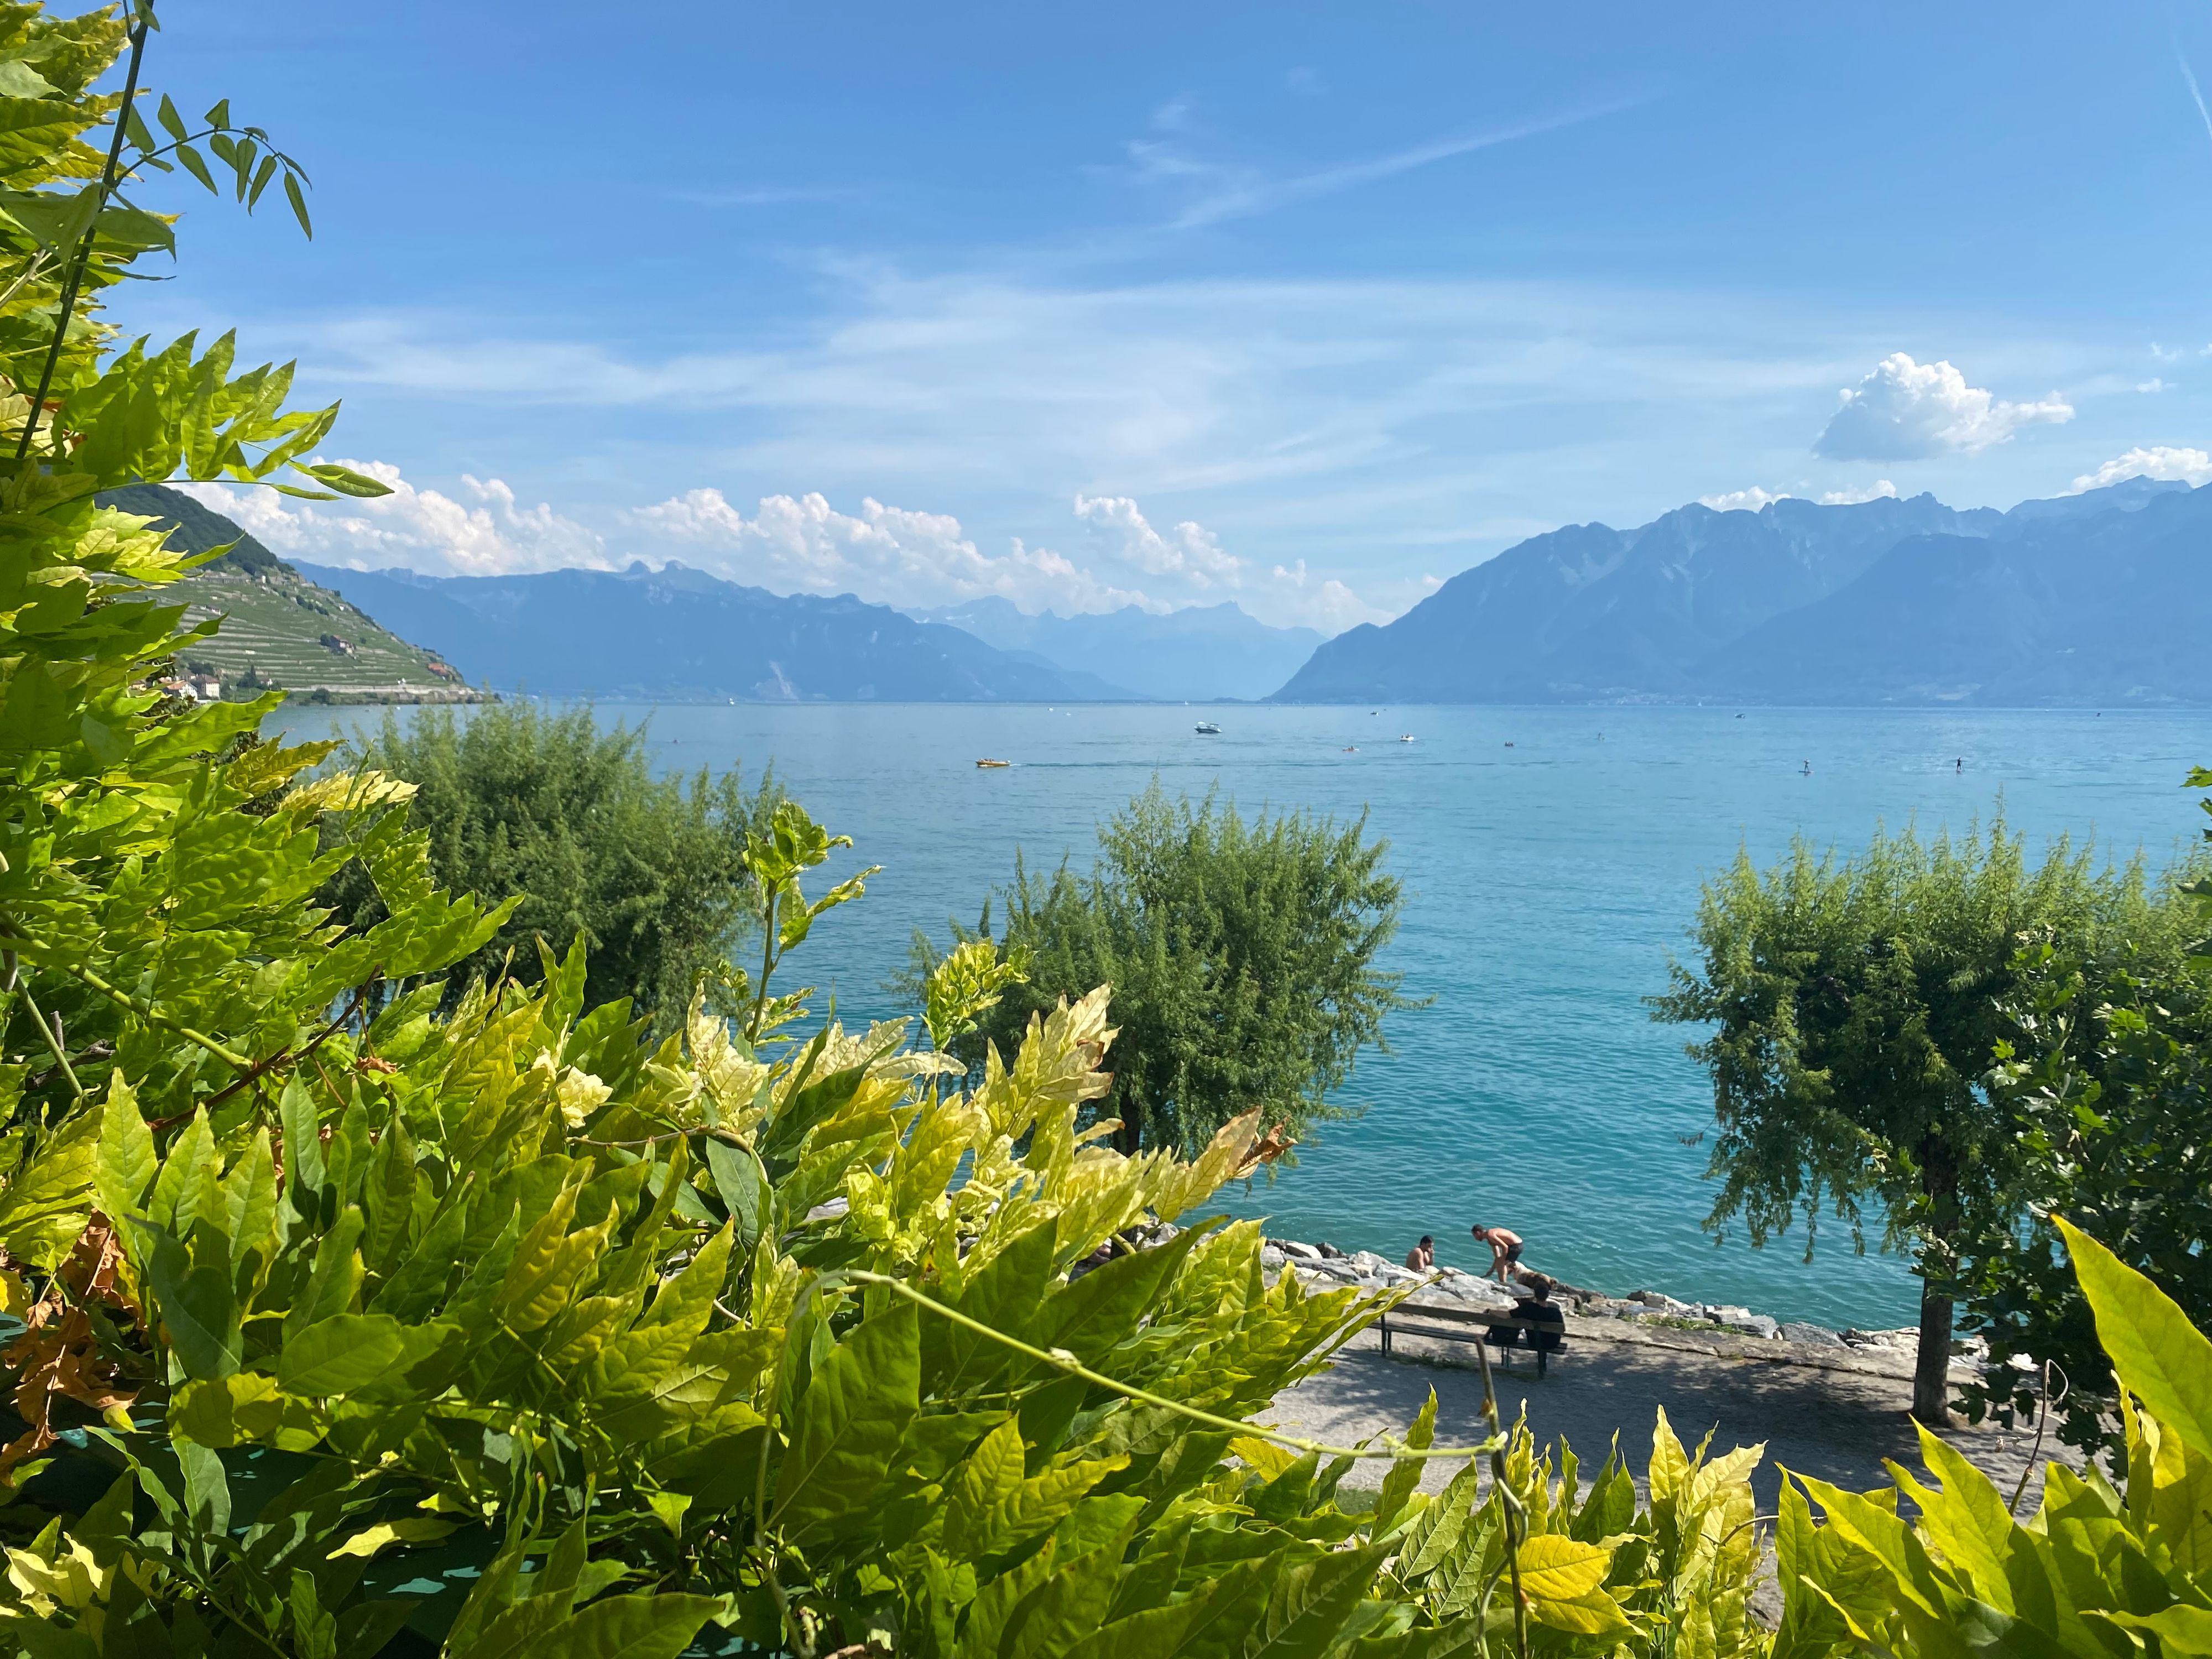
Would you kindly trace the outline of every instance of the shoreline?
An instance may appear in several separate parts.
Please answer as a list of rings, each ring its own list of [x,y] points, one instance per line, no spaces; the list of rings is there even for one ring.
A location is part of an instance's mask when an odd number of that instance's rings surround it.
[[[1887,1377],[1910,1376],[1919,1339],[1917,1327],[1836,1329],[1808,1322],[1782,1321],[1741,1305],[1684,1302],[1660,1291],[1639,1290],[1620,1297],[1574,1285],[1546,1273],[1574,1337],[1675,1348],[1728,1358],[1804,1364]],[[1262,1244],[1261,1268],[1272,1277],[1285,1270],[1297,1273],[1303,1285],[1389,1291],[1417,1285],[1403,1304],[1413,1313],[1426,1304],[1449,1309],[1509,1307],[1528,1297],[1528,1281],[1539,1271],[1523,1262],[1510,1289],[1489,1278],[1457,1267],[1438,1266],[1424,1275],[1370,1251],[1345,1252],[1328,1243],[1267,1237]],[[1986,1345],[1978,1337],[1954,1340],[1951,1364],[1953,1372],[1973,1376],[1985,1370]]]

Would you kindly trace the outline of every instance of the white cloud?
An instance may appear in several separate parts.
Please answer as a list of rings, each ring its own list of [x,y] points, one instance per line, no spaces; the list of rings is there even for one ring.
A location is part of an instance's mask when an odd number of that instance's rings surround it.
[[[2100,466],[2094,472],[2075,477],[2068,494],[2080,494],[2138,477],[2160,481],[2183,481],[2195,487],[2212,481],[2212,454],[2197,448],[2160,446],[2133,448]]]
[[[280,556],[362,569],[407,567],[432,575],[486,575],[579,566],[605,568],[612,562],[598,533],[555,512],[548,504],[523,507],[505,482],[464,475],[461,486],[474,505],[410,484],[388,463],[346,459],[341,464],[375,477],[392,489],[388,496],[324,503],[303,501],[258,488],[189,483],[178,487],[239,524]]]
[[[1216,536],[1195,522],[1182,521],[1164,535],[1149,524],[1133,499],[1124,497],[1088,497],[1078,493],[1074,501],[1074,514],[1110,546],[1115,556],[1151,575],[1178,577],[1202,589],[1239,586],[1242,561],[1223,550]]]
[[[2152,342],[2148,349],[2154,361],[2164,362],[2179,362],[2185,354],[2180,349],[2166,347],[2156,342]]]
[[[735,580],[783,592],[853,593],[872,602],[920,608],[995,594],[1029,610],[1088,611],[1133,604],[1156,610],[1169,608],[1137,588],[1115,586],[1048,548],[1030,548],[1017,538],[1005,556],[984,555],[951,515],[902,509],[864,498],[859,514],[840,513],[820,494],[764,497],[750,520],[716,488],[699,488],[627,515],[659,557],[675,556]]]
[[[1899,492],[1893,483],[1887,479],[1881,479],[1868,486],[1847,488],[1823,493],[1819,499],[1822,505],[1847,505],[1858,504],[1877,499],[1895,497]]]
[[[2140,393],[2155,393],[2172,389],[2171,385],[2160,378],[2154,377],[2146,381],[2136,384],[2135,390]]]
[[[1636,106],[1643,98],[1605,101],[1474,134],[1443,138],[1367,161],[1340,164],[1299,174],[1270,179],[1249,168],[1232,168],[1189,158],[1158,142],[1139,141],[1126,146],[1141,179],[1170,179],[1200,182],[1206,186],[1170,222],[1170,228],[1188,229],[1264,214],[1285,206],[1401,174],[1449,159],[1569,127]],[[1172,131],[1188,130],[1185,121],[1165,122],[1156,115],[1154,125]],[[1185,105],[1169,106],[1179,118],[1188,113]]]
[[[2021,428],[2036,422],[2062,422],[2072,419],[2075,410],[2055,392],[2033,403],[2012,403],[1996,399],[1991,392],[1968,386],[1962,374],[1947,360],[1923,365],[1900,351],[1884,358],[1857,386],[1840,392],[1841,405],[1814,446],[1816,453],[1834,459],[1883,460],[1925,459],[1949,453],[1973,453],[2011,439]]]
[[[1789,492],[1771,492],[1761,487],[1752,486],[1744,489],[1698,497],[1700,504],[1718,512],[1743,511],[1757,512],[1771,502],[1790,498]]]
[[[1293,566],[1276,565],[1270,574],[1279,598],[1288,598],[1288,615],[1282,614],[1285,605],[1261,606],[1262,620],[1310,625],[1332,635],[1360,623],[1389,621],[1394,613],[1365,602],[1339,580],[1312,578],[1302,559]]]

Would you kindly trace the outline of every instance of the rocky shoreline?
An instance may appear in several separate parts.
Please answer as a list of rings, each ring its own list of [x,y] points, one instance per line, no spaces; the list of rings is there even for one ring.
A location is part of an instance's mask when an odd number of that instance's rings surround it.
[[[1553,1295],[1565,1310],[1583,1320],[1606,1319],[1812,1347],[1853,1351],[1875,1357],[1911,1358],[1919,1342],[1917,1328],[1838,1330],[1803,1322],[1783,1321],[1742,1306],[1686,1302],[1658,1291],[1639,1290],[1620,1297],[1574,1285],[1547,1274],[1555,1286]],[[1413,1309],[1426,1304],[1449,1307],[1507,1308],[1532,1295],[1527,1282],[1535,1270],[1524,1267],[1511,1287],[1455,1267],[1440,1266],[1424,1275],[1370,1251],[1346,1252],[1329,1243],[1267,1238],[1261,1252],[1262,1268],[1272,1276],[1282,1271],[1294,1271],[1304,1283],[1321,1288],[1352,1287],[1380,1291],[1419,1285],[1406,1301]],[[1979,1338],[1954,1343],[1953,1367],[1979,1370],[1986,1352]]]

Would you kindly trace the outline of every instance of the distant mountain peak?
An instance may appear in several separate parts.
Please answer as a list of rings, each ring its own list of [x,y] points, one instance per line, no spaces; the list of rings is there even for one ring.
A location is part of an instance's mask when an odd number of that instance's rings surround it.
[[[2021,503],[2010,511],[1950,508],[1929,493],[1835,505],[1784,497],[1753,511],[1720,511],[1693,502],[1630,530],[1575,524],[1532,538],[1456,575],[1396,621],[1328,641],[1275,695],[1280,701],[1477,702],[1736,700],[1794,702],[2212,702],[2195,659],[2212,614],[2199,551],[2212,531],[2212,489],[2136,479],[2081,495]]]

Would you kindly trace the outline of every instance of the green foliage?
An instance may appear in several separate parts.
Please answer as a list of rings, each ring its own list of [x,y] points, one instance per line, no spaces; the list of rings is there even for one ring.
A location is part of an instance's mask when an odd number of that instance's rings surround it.
[[[2103,1358],[2090,1310],[2048,1216],[2059,1212],[2153,1282],[2199,1325],[2212,1322],[2212,1077],[2205,1060],[2212,1037],[2212,966],[2190,953],[2212,909],[2199,868],[2185,871],[2178,902],[2160,908],[2158,923],[2100,960],[2046,938],[2024,942],[2015,970],[2020,988],[2008,1010],[2014,1029],[2002,1046],[1991,1084],[2035,1207],[2032,1218],[1963,1241],[1960,1255],[1975,1326],[1987,1335],[1990,1364],[1986,1377],[1963,1390],[1968,1412],[2011,1422],[2035,1416],[2049,1395],[2058,1399],[2063,1438],[2080,1446],[2120,1449],[2111,1369]],[[2212,786],[2212,776],[2198,773],[2192,786]]]
[[[1555,1469],[1516,1429],[1431,1498],[1415,1492],[1435,1412],[1397,1448],[1290,1445],[1249,1421],[1385,1304],[1263,1277],[1257,1224],[1208,1222],[1155,1243],[1146,1222],[1188,1212],[1267,1154],[1257,1110],[1230,1118],[1191,1157],[1099,1146],[1110,1031],[1103,988],[1042,1010],[959,1091],[900,1024],[849,1034],[769,982],[825,909],[859,896],[860,876],[809,899],[803,886],[842,843],[787,801],[745,825],[742,889],[763,938],[759,977],[728,987],[742,1021],[717,1017],[702,994],[664,1034],[620,1000],[594,1004],[580,939],[537,976],[455,979],[514,913],[438,889],[431,834],[407,821],[413,785],[368,767],[314,775],[331,747],[252,742],[261,707],[175,709],[143,687],[179,616],[142,595],[184,568],[140,518],[91,505],[138,458],[190,453],[211,403],[170,400],[159,358],[83,338],[40,420],[59,443],[0,483],[0,740],[12,765],[0,792],[0,1290],[21,1328],[0,1355],[21,1427],[0,1454],[0,1651],[71,1659],[371,1659],[377,1654],[671,1659],[691,1647],[826,1659],[1445,1659],[1445,1655],[1756,1655],[1749,1450],[1709,1462],[1658,1426],[1644,1512],[1614,1458],[1584,1494],[1567,1449]],[[1792,1655],[1858,1641],[1893,1650],[2063,1652],[2202,1651],[2212,1352],[2154,1287],[2084,1238],[2069,1236],[2131,1408],[2129,1492],[2055,1475],[2040,1529],[1997,1540],[1988,1497],[1949,1466],[1911,1532],[1890,1504],[1819,1490],[1827,1527],[1793,1495],[1784,1554]],[[81,91],[122,43],[109,18],[56,27],[21,7],[0,15],[0,87],[56,86],[52,176],[82,176]],[[945,1034],[989,1012],[1008,964],[974,951],[943,975],[930,1008]],[[340,928],[314,896],[357,865],[382,918]],[[1371,1513],[1337,1503],[1349,1457],[1397,1454]]]
[[[1775,1659],[1815,1659],[1850,1652],[2061,1656],[2191,1655],[2212,1651],[2212,1345],[2159,1290],[2084,1233],[2059,1222],[2119,1383],[2125,1445],[2124,1483],[2051,1466],[2039,1511],[2024,1521],[2014,1516],[2021,1494],[2008,1498],[1947,1443],[1923,1430],[1921,1446],[1934,1486],[1893,1463],[1896,1492],[1857,1497],[1801,1475],[1784,1492],[1777,1556],[1786,1612],[1774,1645]],[[1825,1512],[1825,1526],[1814,1527],[1808,1498]],[[1910,1498],[1917,1520],[1904,1519],[1899,1498]]]
[[[410,821],[427,836],[435,883],[513,903],[505,924],[455,972],[445,1004],[450,1010],[469,979],[496,977],[512,956],[534,978],[539,939],[560,959],[580,941],[589,959],[582,995],[592,1006],[627,997],[672,1030],[703,980],[732,1006],[726,963],[756,924],[747,838],[769,828],[781,792],[768,776],[748,793],[733,770],[715,780],[703,770],[688,782],[652,775],[643,729],[602,730],[587,708],[543,712],[527,704],[487,707],[458,718],[452,710],[421,710],[405,725],[387,713],[379,731],[340,752],[339,764],[383,772],[414,785]],[[368,862],[353,861],[334,878],[321,897],[356,933],[381,923],[389,911]],[[325,837],[335,849],[370,830],[337,821]]]
[[[1863,1205],[1880,1206],[1885,1249],[1910,1249],[1924,1285],[1915,1410],[1924,1420],[1941,1421],[1962,1244],[2019,1224],[2033,1194],[2009,1113],[1992,1099],[1987,1079],[2022,981],[2018,956],[2023,936],[2060,941],[2069,953],[2095,960],[2172,930],[2134,869],[2102,871],[2062,842],[2037,866],[2002,823],[1960,842],[1878,835],[1863,858],[1841,862],[1799,842],[1783,862],[1762,873],[1745,857],[1705,889],[1696,930],[1698,967],[1674,966],[1673,990],[1654,1000],[1654,1018],[1717,1028],[1689,1050],[1713,1075],[1717,1133],[1709,1170],[1722,1184],[1708,1225],[1741,1220],[1755,1245],[1802,1220],[1810,1255],[1824,1211],[1843,1218],[1863,1249]]]
[[[1347,824],[1294,814],[1247,819],[1214,799],[1169,801],[1157,783],[1100,829],[1101,860],[1086,877],[1063,866],[1044,880],[1019,869],[1006,900],[1003,950],[1029,976],[982,1017],[977,1036],[950,1046],[971,1060],[988,1041],[1006,1048],[1036,1012],[1097,984],[1111,984],[1120,1030],[1114,1085],[1105,1109],[1121,1122],[1120,1146],[1194,1148],[1237,1114],[1255,1108],[1292,1133],[1346,1112],[1328,1098],[1349,1079],[1362,1047],[1383,1047],[1384,1016],[1418,1005],[1401,994],[1401,976],[1376,966],[1397,927],[1405,899],[1400,884],[1382,869],[1389,843],[1365,839],[1364,818]],[[926,971],[936,957],[920,939],[916,967]]]
[[[1529,1651],[1550,1654],[1608,1654],[1632,1659],[1692,1652],[1724,1659],[1765,1653],[1765,1634],[1749,1613],[1761,1553],[1749,1475],[1764,1448],[1741,1449],[1708,1462],[1706,1443],[1686,1451],[1662,1410],[1657,1416],[1645,1480],[1650,1501],[1639,1509],[1636,1484],[1615,1446],[1593,1476],[1585,1476],[1566,1441],[1540,1453],[1524,1422],[1515,1425],[1486,1491],[1471,1462],[1434,1498],[1410,1495],[1419,1468],[1409,1460],[1393,1466],[1374,1516],[1374,1536],[1395,1553],[1385,1575],[1414,1603],[1440,1619],[1470,1614],[1500,1648],[1511,1635],[1513,1580],[1527,1600]],[[1433,1392],[1407,1443],[1425,1445],[1437,1404]],[[1284,1456],[1266,1448],[1242,1449],[1262,1464]],[[1516,1559],[1509,1560],[1510,1522],[1522,1535]]]

